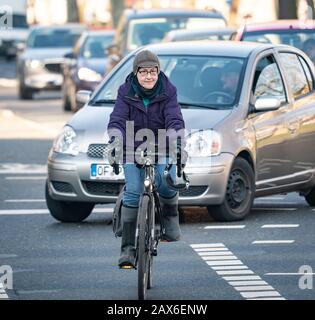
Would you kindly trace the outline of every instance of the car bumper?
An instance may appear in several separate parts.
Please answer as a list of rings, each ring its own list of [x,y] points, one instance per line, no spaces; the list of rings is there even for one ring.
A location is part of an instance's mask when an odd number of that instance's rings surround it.
[[[26,76],[25,79],[25,86],[29,87],[30,88],[41,90],[45,89],[48,90],[60,90],[63,82],[63,77],[61,74],[47,73],[39,73],[37,74],[31,74]]]
[[[124,185],[124,181],[123,177],[113,176],[113,180],[100,181],[91,179],[90,174],[91,164],[98,163],[103,163],[97,159],[90,159],[86,154],[82,153],[75,157],[70,156],[57,153],[51,151],[48,160],[48,185],[52,199],[63,201],[76,201],[100,203],[115,203],[119,192]],[[190,188],[186,191],[180,193],[179,204],[187,206],[204,206],[217,204],[221,204],[224,200],[228,177],[234,158],[232,154],[225,153],[211,158],[211,163],[209,166],[188,164],[185,170],[190,181]]]

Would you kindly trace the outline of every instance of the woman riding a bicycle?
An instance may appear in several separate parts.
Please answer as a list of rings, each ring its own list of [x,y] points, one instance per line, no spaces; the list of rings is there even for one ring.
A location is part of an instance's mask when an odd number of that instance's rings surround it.
[[[127,133],[127,121],[133,121],[135,133],[132,139],[132,152],[142,143],[135,138],[137,133],[140,129],[147,129],[154,133],[154,143],[157,147],[159,129],[163,129],[167,132],[172,128],[174,133],[183,130],[185,126],[180,107],[177,100],[177,92],[175,87],[160,69],[160,61],[154,53],[148,50],[142,50],[135,57],[133,64],[133,69],[119,89],[117,98],[107,129],[110,140],[109,145],[116,146],[121,142],[112,134],[116,129],[120,132],[123,140],[125,185],[121,215],[122,232],[121,253],[118,264],[120,268],[135,266],[135,235],[140,197],[143,191],[144,168],[135,161],[127,161],[126,150],[131,149],[126,143],[131,136],[126,137]],[[170,188],[166,182],[163,173],[165,166],[169,158],[176,159],[176,152],[185,153],[180,148],[186,143],[181,140],[181,144],[177,144],[177,136],[168,135],[168,145],[165,149],[165,161],[155,165],[158,179],[158,190],[162,212],[163,222],[165,229],[165,241],[178,241],[181,235],[178,212],[178,192]],[[172,166],[169,174],[175,182],[176,167]],[[184,155],[182,162],[184,166],[186,160]]]

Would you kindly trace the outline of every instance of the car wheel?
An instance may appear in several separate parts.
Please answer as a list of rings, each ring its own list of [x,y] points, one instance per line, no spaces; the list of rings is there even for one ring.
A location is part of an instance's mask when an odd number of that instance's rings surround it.
[[[253,203],[255,192],[255,177],[253,169],[250,165],[245,159],[241,158],[237,158],[234,162],[228,179],[225,197],[224,202],[220,205],[208,206],[208,211],[211,216],[217,221],[236,221],[244,219],[249,213]]]
[[[52,199],[49,193],[48,187],[48,183],[46,182],[45,194],[47,206],[52,216],[57,220],[61,222],[80,222],[87,218],[91,213],[94,207],[95,203],[73,202],[59,201]]]
[[[33,90],[25,86],[23,79],[20,79],[19,82],[19,98],[25,100],[29,100],[33,99]]]
[[[309,193],[304,196],[305,198],[305,199],[310,206],[315,206],[315,186],[314,186]]]

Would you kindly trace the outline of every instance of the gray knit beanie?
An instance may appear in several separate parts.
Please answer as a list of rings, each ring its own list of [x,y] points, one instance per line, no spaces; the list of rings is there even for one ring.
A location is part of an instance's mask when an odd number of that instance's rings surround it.
[[[134,75],[136,75],[139,68],[142,67],[157,67],[158,71],[159,74],[160,70],[160,62],[156,54],[148,50],[142,50],[135,56],[133,64],[133,71]]]

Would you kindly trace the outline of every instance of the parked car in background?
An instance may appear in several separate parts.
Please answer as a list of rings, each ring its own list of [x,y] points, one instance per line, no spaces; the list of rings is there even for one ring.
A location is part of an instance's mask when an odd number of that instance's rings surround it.
[[[13,0],[15,1],[0,0],[0,15],[1,19],[0,28],[0,55],[4,55],[7,60],[14,58],[16,55],[19,47],[23,47],[25,43],[29,31],[29,27],[27,23],[26,15],[27,5],[26,0]]]
[[[113,45],[109,51],[109,63],[108,70],[112,69],[118,62],[130,52],[141,46],[153,43],[161,42],[165,36],[170,30],[179,29],[215,28],[226,27],[226,22],[223,16],[218,11],[206,11],[190,9],[156,9],[144,10],[126,9],[123,13],[120,19]]]
[[[231,35],[237,30],[234,28],[223,28],[211,29],[207,28],[207,29],[202,28],[204,29],[189,30],[185,29],[173,30],[167,33],[162,42],[188,41],[207,40],[230,40]]]
[[[241,41],[252,41],[264,43],[283,44],[290,45],[305,51],[308,55],[308,44],[314,42],[314,48],[315,46],[315,20],[312,20],[304,22],[299,20],[279,20],[274,22],[264,23],[248,24],[240,27],[231,37],[232,40]],[[315,51],[312,58],[314,64],[315,61]]]
[[[32,99],[34,93],[43,90],[60,90],[63,81],[63,77],[61,71],[61,66],[64,61],[64,55],[72,50],[72,48],[86,27],[79,24],[65,24],[67,25],[47,26],[37,26],[32,29],[27,39],[26,47],[23,53],[18,56],[17,65],[17,69],[19,84],[19,95],[20,99]]]
[[[190,189],[179,193],[179,206],[205,206],[216,221],[231,221],[244,219],[250,212],[254,197],[264,196],[295,191],[300,192],[311,206],[315,206],[315,112],[314,67],[308,57],[301,51],[291,46],[227,41],[202,41],[194,42],[161,43],[145,47],[159,55],[161,68],[177,88],[178,99],[188,132],[186,149],[189,156],[185,170],[190,180]],[[115,202],[124,182],[123,172],[116,176],[103,153],[107,142],[106,130],[119,87],[132,69],[134,57],[141,48],[131,53],[107,75],[91,97],[86,91],[78,93],[78,97],[87,104],[70,119],[54,142],[48,158],[48,178],[46,186],[46,203],[53,217],[60,221],[81,221],[89,216],[95,204]]]
[[[62,67],[64,80],[63,83],[63,106],[65,111],[77,111],[82,105],[78,104],[76,100],[76,92],[79,90],[87,90],[94,91],[95,87],[100,83],[106,73],[106,63],[107,55],[106,57],[107,48],[112,44],[114,36],[114,31],[104,30],[97,30],[89,31],[84,32],[77,42],[72,52],[65,55],[66,59]]]

